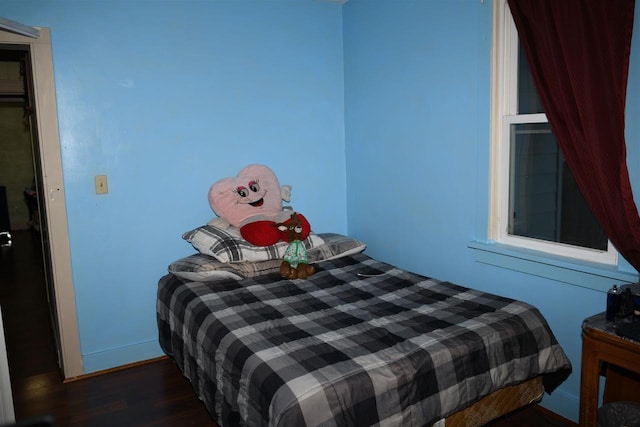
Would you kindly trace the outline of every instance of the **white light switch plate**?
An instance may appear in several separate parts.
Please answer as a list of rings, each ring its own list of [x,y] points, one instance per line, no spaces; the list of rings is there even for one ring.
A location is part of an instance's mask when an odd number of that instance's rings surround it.
[[[96,175],[95,178],[95,190],[96,194],[107,194],[108,192],[107,177],[106,175]]]

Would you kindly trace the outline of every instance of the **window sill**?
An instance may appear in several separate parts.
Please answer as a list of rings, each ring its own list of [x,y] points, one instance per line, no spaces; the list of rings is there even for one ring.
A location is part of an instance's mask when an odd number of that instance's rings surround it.
[[[622,271],[616,266],[581,261],[492,242],[471,241],[467,246],[475,251],[477,262],[534,275],[586,288],[602,291],[607,291],[614,283],[618,285],[637,282],[638,274]]]

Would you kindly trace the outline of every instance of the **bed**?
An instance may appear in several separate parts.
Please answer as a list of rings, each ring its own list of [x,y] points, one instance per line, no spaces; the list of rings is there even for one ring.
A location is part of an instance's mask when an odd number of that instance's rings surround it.
[[[551,392],[570,374],[571,364],[539,311],[528,304],[408,272],[365,255],[361,242],[335,234],[319,234],[315,243],[307,241],[310,261],[315,263],[317,273],[306,280],[284,280],[277,273],[278,258],[250,260],[219,259],[210,242],[199,246],[193,233],[185,236],[200,252],[172,264],[158,285],[157,314],[160,347],[172,358],[220,427],[235,426],[465,426],[482,425],[516,408],[541,399],[543,391]],[[227,243],[223,251],[228,256],[242,251],[230,250]]]

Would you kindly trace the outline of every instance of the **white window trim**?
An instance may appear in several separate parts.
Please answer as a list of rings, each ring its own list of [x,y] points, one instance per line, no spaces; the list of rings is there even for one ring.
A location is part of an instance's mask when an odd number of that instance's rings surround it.
[[[546,114],[513,115],[517,110],[517,78],[512,78],[515,74],[509,55],[517,51],[518,40],[516,28],[508,8],[507,0],[493,0],[491,79],[491,142],[489,239],[501,244],[579,260],[609,265],[618,265],[618,253],[609,241],[607,251],[602,251],[523,237],[508,234],[509,173],[510,149],[509,139],[510,125],[519,122],[534,123],[547,123]]]

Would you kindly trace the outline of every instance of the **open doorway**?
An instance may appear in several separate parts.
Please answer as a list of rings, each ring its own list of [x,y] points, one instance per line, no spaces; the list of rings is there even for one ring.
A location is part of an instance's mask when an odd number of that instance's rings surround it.
[[[9,370],[12,384],[21,383],[31,377],[45,373],[58,372],[61,366],[58,345],[55,299],[47,286],[50,254],[48,244],[47,227],[41,223],[40,216],[42,205],[39,195],[42,188],[42,172],[37,162],[39,149],[32,99],[32,88],[31,61],[29,49],[24,46],[0,45],[0,198],[0,203],[4,208],[0,212],[6,238],[2,245],[0,256],[0,276],[2,280],[0,294]]]
[[[82,374],[82,362],[80,350],[71,267],[65,196],[62,173],[61,150],[59,140],[50,35],[48,29],[40,28],[38,37],[28,37],[0,30],[0,47],[5,50],[29,52],[25,59],[30,62],[25,65],[27,73],[31,72],[31,87],[28,91],[33,114],[29,116],[32,147],[33,169],[38,205],[37,218],[43,274],[47,283],[47,294],[52,330],[57,349],[62,372],[65,378],[72,378]],[[30,218],[29,226],[33,225],[34,218]]]

